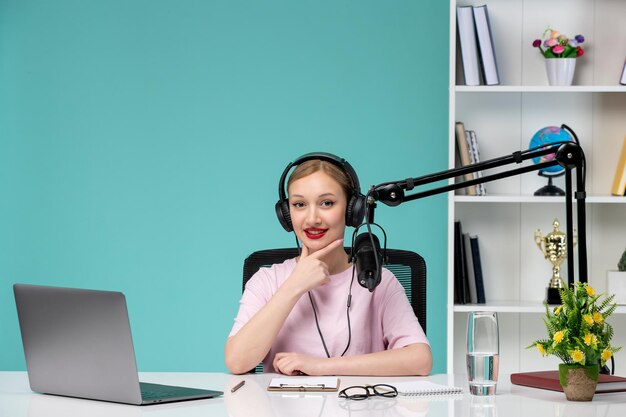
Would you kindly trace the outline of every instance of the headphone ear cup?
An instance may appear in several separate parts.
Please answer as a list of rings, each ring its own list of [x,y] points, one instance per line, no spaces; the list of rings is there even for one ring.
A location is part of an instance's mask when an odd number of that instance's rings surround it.
[[[275,204],[275,209],[278,220],[281,225],[287,232],[293,232],[293,227],[290,215],[289,204],[287,200],[280,200]]]
[[[362,223],[365,214],[366,206],[366,197],[361,194],[355,195],[357,196],[352,196],[346,210],[346,226],[357,227]]]

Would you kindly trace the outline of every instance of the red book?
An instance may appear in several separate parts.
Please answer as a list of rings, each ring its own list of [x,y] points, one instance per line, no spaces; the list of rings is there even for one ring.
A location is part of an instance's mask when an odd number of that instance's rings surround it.
[[[533,372],[515,373],[511,374],[510,378],[512,384],[557,391],[563,391],[559,381],[559,370],[553,370],[551,371],[543,371]],[[600,374],[596,391],[596,393],[602,393],[621,392],[626,391],[626,378],[613,375]]]

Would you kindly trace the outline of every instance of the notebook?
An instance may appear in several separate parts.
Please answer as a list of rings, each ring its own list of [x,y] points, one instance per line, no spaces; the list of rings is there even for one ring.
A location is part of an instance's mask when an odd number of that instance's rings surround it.
[[[391,384],[398,390],[398,394],[402,396],[425,396],[448,395],[452,395],[463,394],[463,388],[458,387],[443,385],[423,380],[422,381],[418,381],[396,382]]]
[[[100,291],[55,287],[14,284],[14,292],[30,386],[33,391],[50,394],[139,405],[215,397],[224,394],[220,391],[143,383],[139,382],[125,297],[121,292]]]
[[[557,391],[564,391],[559,381],[559,371],[555,370],[544,371],[516,373],[511,374],[510,378],[512,384]],[[602,393],[621,392],[626,391],[626,378],[613,375],[600,374],[596,391],[598,394]]]

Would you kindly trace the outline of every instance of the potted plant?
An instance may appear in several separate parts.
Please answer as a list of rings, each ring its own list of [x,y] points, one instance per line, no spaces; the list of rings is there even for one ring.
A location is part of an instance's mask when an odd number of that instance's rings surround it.
[[[543,356],[554,355],[561,359],[563,363],[559,364],[559,372],[560,382],[568,400],[577,401],[591,401],[595,392],[599,371],[599,364],[603,366],[621,347],[615,347],[610,344],[613,334],[613,328],[606,320],[618,306],[613,302],[614,296],[605,296],[602,301],[603,294],[596,295],[594,288],[585,283],[578,283],[560,290],[560,296],[562,304],[552,309],[546,304],[546,315],[544,319],[547,329],[548,337],[534,342],[527,348],[536,347]]]
[[[626,304],[626,250],[624,250],[617,264],[618,270],[616,271],[607,271],[607,288],[609,292],[615,294],[615,302],[618,304]]]
[[[572,84],[575,67],[577,58],[583,55],[584,51],[581,45],[585,40],[584,35],[578,34],[573,38],[569,38],[558,31],[549,28],[544,31],[541,39],[535,39],[532,46],[538,48],[545,59],[546,68],[548,79],[550,85],[567,86]]]

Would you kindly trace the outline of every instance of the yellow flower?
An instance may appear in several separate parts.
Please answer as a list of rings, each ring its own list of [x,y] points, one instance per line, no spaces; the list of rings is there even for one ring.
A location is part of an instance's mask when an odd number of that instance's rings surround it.
[[[584,364],[585,358],[585,356],[583,352],[577,349],[578,350],[574,350],[571,355],[572,360],[576,363]]]
[[[602,314],[598,312],[594,312],[593,314],[593,318],[594,322],[599,324],[602,323],[604,318],[603,318]]]
[[[563,331],[559,331],[554,334],[553,339],[555,343],[556,344],[560,343],[564,338],[564,333]]]
[[[608,361],[606,360],[610,359],[613,354],[613,353],[609,348],[605,348],[601,354],[601,359],[604,361]]]
[[[539,343],[536,344],[537,348],[542,356],[546,356],[547,354],[547,353],[543,345]]]
[[[597,338],[594,334],[588,333],[583,338],[585,344],[588,346],[589,346],[597,344]]]
[[[622,348],[611,346],[612,329],[606,322],[610,321],[610,316],[615,308],[615,303],[612,303],[612,296],[608,296],[606,300],[602,302],[597,301],[606,294],[598,294],[595,289],[586,283],[578,282],[572,287],[564,288],[563,303],[547,308],[544,322],[547,328],[548,338],[536,340],[527,348],[535,347],[542,356],[555,355],[570,365],[579,366],[599,362],[603,365],[615,356],[615,352]]]

